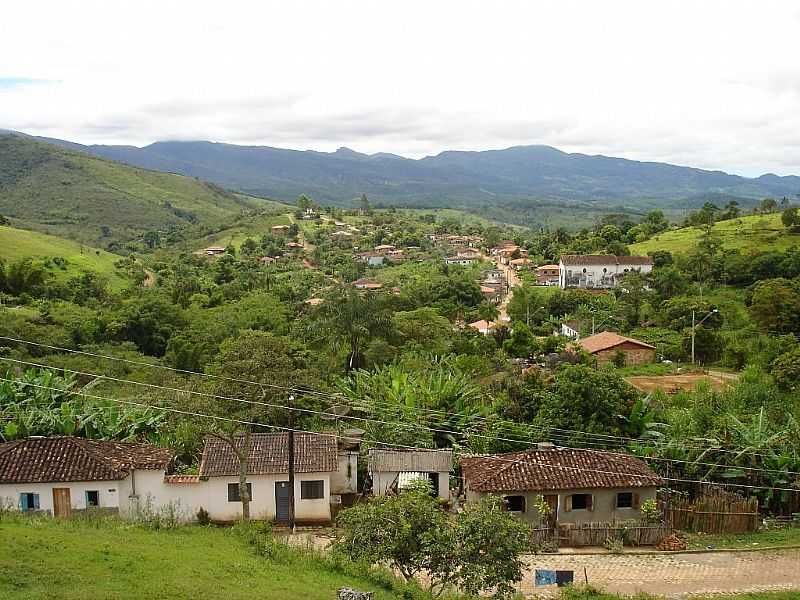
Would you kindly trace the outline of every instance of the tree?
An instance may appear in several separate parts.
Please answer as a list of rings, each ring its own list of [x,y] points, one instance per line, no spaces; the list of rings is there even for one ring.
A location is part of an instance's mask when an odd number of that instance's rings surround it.
[[[250,500],[247,482],[252,431],[264,431],[270,428],[259,428],[251,423],[287,427],[293,423],[293,412],[280,407],[289,404],[287,388],[305,389],[318,387],[319,383],[311,374],[309,366],[310,355],[306,349],[295,342],[269,333],[248,330],[222,344],[216,361],[209,365],[208,372],[218,377],[208,384],[206,391],[214,395],[193,395],[188,398],[180,398],[182,409],[188,403],[196,412],[224,418],[205,422],[206,433],[219,439],[229,447],[237,458],[239,469],[239,491],[242,504],[242,518],[246,521],[250,516],[249,506]],[[318,401],[311,396],[295,393],[294,404],[295,408],[318,409]]]
[[[800,333],[800,293],[798,289],[798,285],[789,280],[780,278],[757,282],[753,288],[750,304],[750,311],[754,319],[763,330],[772,333]]]
[[[472,504],[453,518],[449,518],[431,495],[429,483],[421,481],[414,483],[396,497],[376,497],[366,504],[360,504],[341,512],[337,521],[339,527],[331,551],[336,555],[367,565],[386,564],[410,582],[425,572],[431,594],[438,596],[448,590],[459,589],[476,596],[492,590],[496,598],[507,598],[514,594],[513,584],[522,579],[524,564],[521,558],[528,550],[530,543],[530,531],[527,525],[504,510],[500,499],[492,498]]]
[[[143,240],[147,247],[151,249],[157,248],[160,244],[160,235],[158,231],[149,231],[144,234]]]
[[[800,346],[793,349],[778,356],[773,362],[771,366],[771,373],[776,382],[780,387],[789,391],[794,391],[800,388]]]
[[[368,215],[372,214],[372,209],[368,199],[366,195],[362,193],[359,203],[360,210],[363,215]]]
[[[312,333],[315,337],[324,339],[335,352],[347,347],[346,370],[362,368],[365,363],[363,355],[364,349],[373,338],[389,335],[393,330],[391,317],[382,295],[370,293],[363,294],[351,287],[347,286],[336,290],[326,298],[317,311],[311,326]]]
[[[761,201],[759,208],[761,212],[766,214],[773,212],[777,209],[778,205],[777,201],[771,198],[766,198]]]
[[[800,228],[800,212],[798,207],[790,207],[785,209],[782,213],[781,218],[782,224],[788,229],[792,230]]]
[[[304,212],[308,209],[312,208],[313,204],[311,200],[303,193],[298,199],[297,203],[300,210]]]
[[[739,203],[735,200],[730,200],[725,206],[723,211],[720,215],[719,220],[729,220],[738,218],[740,216],[740,212]]]
[[[403,311],[395,313],[393,317],[394,326],[403,341],[407,343],[411,342],[423,348],[433,350],[443,350],[446,346],[447,340],[452,334],[452,326],[450,321],[433,308],[426,307],[410,311]]]

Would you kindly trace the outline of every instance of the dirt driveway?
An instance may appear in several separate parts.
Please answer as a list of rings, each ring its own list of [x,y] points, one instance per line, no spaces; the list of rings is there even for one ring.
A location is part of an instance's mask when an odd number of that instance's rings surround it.
[[[674,598],[682,598],[694,595],[795,589],[800,590],[800,550],[781,550],[783,551],[689,553],[642,555],[629,554],[615,555],[590,555],[572,554],[542,555],[531,557],[528,562],[530,569],[521,585],[521,591],[528,597],[536,595],[548,596],[553,594],[552,589],[533,586],[533,571],[537,569],[574,570],[576,583],[584,583],[584,567],[590,584],[605,591],[628,595],[644,592]]]
[[[656,376],[633,376],[625,378],[629,383],[644,393],[650,393],[659,388],[668,394],[676,393],[684,390],[689,391],[694,390],[699,383],[706,382],[715,390],[720,390],[734,383],[738,376],[735,374],[712,371],[706,373],[691,373]]]

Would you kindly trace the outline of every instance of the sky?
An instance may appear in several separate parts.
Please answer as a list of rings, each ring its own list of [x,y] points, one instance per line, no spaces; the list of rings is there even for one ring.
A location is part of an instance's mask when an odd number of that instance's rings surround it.
[[[88,143],[145,145],[157,140],[202,139],[233,143],[331,151],[343,145],[364,152],[390,152],[416,158],[450,149],[476,150],[543,143],[568,151],[681,164],[754,176],[765,172],[800,175],[800,3],[793,0],[552,0],[438,0],[150,1],[4,0],[0,17],[0,128]]]

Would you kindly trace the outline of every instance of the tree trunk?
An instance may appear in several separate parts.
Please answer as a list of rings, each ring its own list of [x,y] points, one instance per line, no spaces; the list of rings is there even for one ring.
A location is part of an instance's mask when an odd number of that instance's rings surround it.
[[[247,473],[249,465],[249,453],[251,438],[251,434],[248,430],[244,436],[244,440],[243,447],[236,453],[239,460],[239,492],[242,505],[242,520],[247,523],[250,519],[250,502],[251,500],[247,484]]]

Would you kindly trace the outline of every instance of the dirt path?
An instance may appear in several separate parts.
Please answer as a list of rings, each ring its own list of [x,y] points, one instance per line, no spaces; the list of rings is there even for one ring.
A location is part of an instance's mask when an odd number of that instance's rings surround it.
[[[773,590],[800,589],[800,550],[756,552],[728,552],[643,555],[587,555],[575,554],[539,555],[529,559],[530,568],[521,585],[521,591],[527,596],[552,594],[551,589],[533,586],[533,571],[537,569],[574,570],[576,582],[583,583],[585,570],[590,584],[606,591],[629,595],[641,592],[673,598],[682,598],[694,595],[752,592]]]
[[[154,272],[148,269],[145,269],[145,277],[142,283],[143,287],[148,288],[155,287],[157,280]]]
[[[508,265],[505,265],[501,263],[499,258],[495,258],[495,263],[498,269],[502,270],[505,274],[508,285],[508,292],[498,307],[499,311],[498,318],[496,319],[496,323],[505,325],[511,321],[507,311],[508,306],[513,296],[514,287],[521,285],[521,282],[515,270]]]

